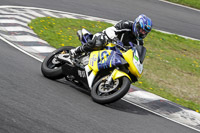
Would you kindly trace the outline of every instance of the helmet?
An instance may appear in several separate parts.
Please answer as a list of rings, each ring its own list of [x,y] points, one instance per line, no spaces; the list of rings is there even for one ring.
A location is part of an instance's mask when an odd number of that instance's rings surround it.
[[[152,27],[152,22],[150,18],[143,14],[142,14],[138,16],[135,20],[132,27],[133,28],[132,30],[133,34],[137,37],[136,38],[140,40],[140,39],[144,39],[149,32],[151,31]]]

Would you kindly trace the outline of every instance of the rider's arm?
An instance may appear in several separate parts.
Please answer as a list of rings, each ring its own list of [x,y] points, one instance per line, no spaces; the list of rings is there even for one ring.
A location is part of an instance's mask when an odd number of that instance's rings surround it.
[[[105,36],[109,37],[107,38],[113,40],[116,36],[117,38],[117,34],[120,33],[127,31],[131,31],[132,26],[133,22],[126,20],[122,20],[120,21],[116,24],[115,25],[104,30],[103,33],[107,35]]]
[[[102,32],[107,36],[109,40],[112,40],[117,37],[116,33],[116,29],[113,25],[112,27],[109,27]]]
[[[123,31],[130,31],[132,27],[133,23],[132,21],[126,20],[122,20],[120,21],[116,24],[114,26],[117,30],[118,32]]]

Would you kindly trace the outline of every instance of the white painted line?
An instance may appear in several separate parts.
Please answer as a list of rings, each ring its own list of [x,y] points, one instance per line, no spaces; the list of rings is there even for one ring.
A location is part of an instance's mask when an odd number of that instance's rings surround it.
[[[142,103],[143,104],[148,103],[152,101],[161,100],[165,100],[166,101],[168,100],[154,94],[150,93],[146,91],[133,91],[135,92],[130,92],[127,94],[126,94],[124,98],[130,98],[134,97],[134,99],[135,99],[139,98],[139,102],[138,100],[137,103]],[[143,97],[142,101],[140,98]]]
[[[100,18],[96,17],[84,16],[83,15],[84,19],[94,21],[104,21],[112,24],[116,24],[117,22],[118,21],[114,21]]]
[[[14,15],[0,15],[1,18],[14,18],[19,19],[28,23],[31,22],[31,19],[28,19],[20,16]]]
[[[72,16],[68,14],[59,14],[62,16],[68,18],[77,19],[77,18]]]
[[[53,17],[57,18],[59,17],[55,15],[51,12],[47,11],[41,11],[51,17]]]
[[[34,49],[40,53],[49,53],[55,51],[56,49],[50,46],[31,46],[32,49]]]
[[[6,9],[13,13],[18,14],[24,13],[24,11],[11,8],[8,8]]]
[[[121,99],[129,103],[141,108],[152,113],[164,118],[171,121],[179,124],[194,130],[200,132],[200,130],[188,125],[182,123],[167,117],[167,116],[162,115],[147,108],[132,102],[126,99],[123,98]]]
[[[35,11],[27,9],[24,11],[28,11],[26,12],[29,13],[37,17],[46,17],[44,15],[40,14]]]
[[[39,53],[50,53],[54,51],[55,49],[56,51],[56,49],[50,46],[33,46],[29,47],[31,48],[38,52]],[[28,46],[27,45],[27,47],[28,47]]]
[[[18,47],[14,44],[4,38],[0,36],[0,39],[7,43],[8,44],[22,52],[35,59],[41,62],[44,61],[34,56],[22,49]]]
[[[30,15],[24,14],[27,12],[25,11],[18,11],[20,10],[10,8],[9,10],[14,12],[13,15],[15,13],[16,14],[24,16],[30,19],[33,19],[37,17],[35,17]]]
[[[187,39],[195,40],[200,41],[199,39],[194,38],[182,35],[181,35],[174,33],[164,31],[156,29],[156,31],[157,31],[168,34],[174,34],[184,38]]]
[[[178,122],[184,123],[188,125],[195,126],[199,125],[200,121],[200,118],[199,113],[189,110],[181,110],[181,111],[170,114],[170,117],[174,119],[175,120],[180,121]]]
[[[19,31],[23,31],[28,32],[34,34],[35,34],[33,31],[27,28],[26,28],[19,26],[5,27],[0,26],[0,30],[5,31],[14,32]]]
[[[54,48],[53,48],[49,46],[50,47],[46,46],[18,46],[28,52],[33,53],[49,53],[54,51],[56,49]]]
[[[27,26],[27,23],[21,22],[17,20],[13,19],[0,19],[0,23],[5,23],[10,24],[8,23],[12,24],[15,23],[25,26]]]
[[[43,40],[33,36],[27,35],[20,35],[16,36],[8,35],[3,35],[2,33],[2,36],[6,38],[8,40],[16,42],[34,42],[38,41],[36,42],[46,43],[47,45],[47,42]]]
[[[165,0],[158,0],[162,2],[163,2],[174,5],[186,8],[196,11],[200,12],[200,10],[198,9],[197,9],[190,7],[179,4],[170,2]]]
[[[11,13],[0,9],[0,13],[5,14],[17,14],[15,13]]]
[[[23,13],[21,14],[19,14],[30,19],[35,19],[36,17]]]

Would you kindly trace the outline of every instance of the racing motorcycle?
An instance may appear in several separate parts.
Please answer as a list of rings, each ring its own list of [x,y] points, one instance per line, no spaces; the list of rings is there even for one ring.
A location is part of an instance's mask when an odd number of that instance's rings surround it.
[[[73,58],[70,57],[69,53],[70,49],[75,48],[70,46],[65,46],[58,49],[54,51],[47,56],[42,63],[41,68],[42,74],[46,77],[54,80],[64,78],[69,81],[89,91],[93,100],[94,101],[101,104],[106,104],[114,102],[122,98],[129,90],[131,83],[135,82],[141,77],[143,70],[143,63],[145,56],[146,52],[146,48],[143,46],[130,43],[129,50],[123,46],[116,43],[108,43],[106,47],[102,50],[97,51],[93,51],[89,53],[84,53]],[[92,34],[88,31],[86,29],[82,29],[77,32],[78,37],[82,44],[86,43],[90,39],[92,39]]]

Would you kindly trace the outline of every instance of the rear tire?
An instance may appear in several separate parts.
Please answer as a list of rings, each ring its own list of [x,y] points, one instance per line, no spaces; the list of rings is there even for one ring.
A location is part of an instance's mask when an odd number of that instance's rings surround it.
[[[54,51],[47,56],[42,63],[41,67],[41,71],[44,76],[50,79],[56,80],[54,79],[60,79],[64,77],[62,70],[62,67],[60,67],[64,64],[58,62],[57,64],[53,63],[54,60],[55,62],[55,55],[60,54],[62,51],[69,52],[70,49],[75,48],[71,46],[64,46],[66,47],[62,47]]]
[[[125,77],[121,77],[117,79],[115,79],[114,84],[114,88],[110,88],[112,89],[110,91],[105,89],[104,87],[103,89],[103,86],[105,82],[103,79],[105,79],[105,77],[103,77],[99,79],[94,85],[91,91],[91,96],[93,100],[94,101],[101,104],[106,104],[114,102],[122,98],[129,90],[131,82],[129,79],[130,78]],[[105,91],[105,93],[102,92]]]

